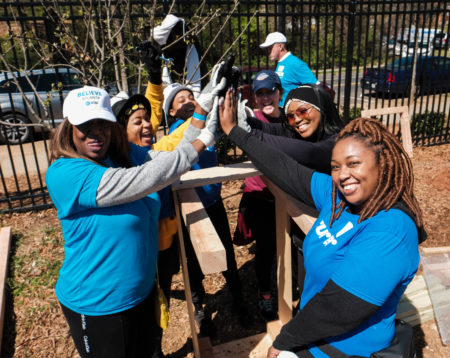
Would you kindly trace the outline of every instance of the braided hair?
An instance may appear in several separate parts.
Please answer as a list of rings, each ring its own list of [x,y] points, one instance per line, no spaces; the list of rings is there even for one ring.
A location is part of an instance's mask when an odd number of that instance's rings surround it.
[[[367,118],[357,118],[346,125],[339,134],[336,139],[336,143],[345,138],[353,138],[359,140],[374,151],[379,168],[379,176],[377,185],[374,191],[361,210],[358,222],[362,221],[375,215],[379,211],[383,209],[387,211],[399,202],[403,202],[411,212],[417,227],[422,229],[423,223],[421,210],[413,192],[414,179],[413,174],[412,164],[408,156],[402,146],[395,137],[378,120]],[[330,227],[334,220],[339,218],[346,205],[346,201],[343,199],[336,208],[337,185],[333,182],[332,199],[332,215],[330,221]]]

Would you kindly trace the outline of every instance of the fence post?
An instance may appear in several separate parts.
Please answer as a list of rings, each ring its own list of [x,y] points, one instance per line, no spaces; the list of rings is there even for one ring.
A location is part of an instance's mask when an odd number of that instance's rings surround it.
[[[345,123],[349,122],[350,98],[352,81],[352,65],[354,42],[355,19],[356,15],[356,1],[350,1],[349,6],[349,14],[347,42],[347,48],[346,57],[347,55],[346,64],[345,82],[344,97],[344,109],[343,114]]]
[[[282,33],[285,34],[285,27],[286,23],[285,19],[286,15],[285,10],[285,0],[281,0],[277,6],[277,18],[279,19],[277,29],[277,31]]]

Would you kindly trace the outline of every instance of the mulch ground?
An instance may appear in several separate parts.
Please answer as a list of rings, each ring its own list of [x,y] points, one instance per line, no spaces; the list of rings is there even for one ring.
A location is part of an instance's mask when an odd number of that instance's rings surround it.
[[[15,287],[8,288],[6,292],[6,309],[4,323],[1,357],[78,357],[53,291],[55,275],[47,279],[45,274],[55,269],[53,265],[60,265],[63,255],[61,244],[59,223],[54,208],[35,213],[11,214],[0,216],[2,226],[11,226],[13,230],[13,244],[10,261],[14,262],[8,275],[18,282]],[[416,179],[415,191],[424,213],[425,227],[429,236],[423,247],[450,246],[450,206],[448,202],[450,198],[450,144],[426,148],[415,148],[413,161]],[[204,283],[207,294],[207,307],[212,313],[217,335],[211,340],[214,345],[265,332],[265,323],[260,316],[257,308],[255,275],[253,266],[254,246],[252,244],[241,247],[234,246],[240,277],[243,283],[243,294],[253,321],[248,328],[241,327],[236,317],[231,314],[231,297],[227,290],[223,276],[219,274],[209,275],[205,278]],[[179,274],[173,278],[171,305],[171,320],[168,329],[164,332],[163,347],[165,354],[171,357],[192,356],[189,327],[184,295],[183,277]],[[431,320],[415,327],[416,344],[418,349],[418,357],[433,358],[450,357],[450,347],[443,347],[435,321]],[[232,233],[236,224],[237,210],[242,192],[242,181],[224,182],[222,193]]]

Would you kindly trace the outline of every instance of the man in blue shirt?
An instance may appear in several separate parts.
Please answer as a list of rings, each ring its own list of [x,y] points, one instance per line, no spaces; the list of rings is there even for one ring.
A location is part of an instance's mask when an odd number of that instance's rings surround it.
[[[319,82],[307,64],[286,49],[286,45],[287,39],[281,32],[274,32],[267,35],[265,42],[260,45],[260,48],[267,49],[269,59],[277,62],[276,72],[280,78],[284,92],[279,104],[282,108],[289,91],[303,84],[315,84]]]

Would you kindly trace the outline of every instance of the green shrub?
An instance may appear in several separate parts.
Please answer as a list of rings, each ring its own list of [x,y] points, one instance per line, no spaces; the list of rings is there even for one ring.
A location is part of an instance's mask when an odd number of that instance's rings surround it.
[[[361,116],[361,108],[357,107],[351,107],[349,113],[349,121],[350,121],[356,118],[360,118]]]
[[[415,114],[412,120],[411,131],[413,136],[422,136],[439,135],[444,133],[445,131],[444,129],[447,121],[444,113],[432,112],[426,112],[421,114]]]

